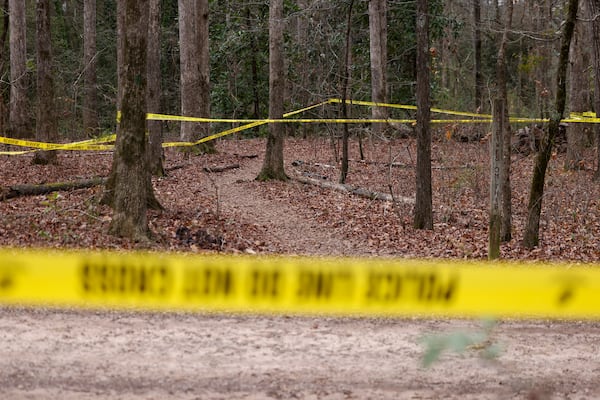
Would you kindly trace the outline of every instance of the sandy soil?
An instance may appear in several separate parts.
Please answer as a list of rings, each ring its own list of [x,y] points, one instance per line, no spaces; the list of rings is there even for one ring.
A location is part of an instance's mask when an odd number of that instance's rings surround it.
[[[447,352],[428,369],[421,366],[426,347],[422,340],[428,335],[481,331],[481,322],[465,320],[371,319],[272,316],[179,314],[4,308],[0,310],[0,399],[11,399],[394,399],[600,399],[600,324],[589,322],[523,321],[500,321],[488,341],[501,347],[500,355],[491,361],[481,358],[481,348],[475,345],[462,354]],[[222,174],[214,183],[204,181],[207,192],[217,186],[223,212],[259,226],[273,238],[278,252],[306,254],[357,254],[361,239],[340,236],[314,220],[307,220],[290,204],[265,195],[252,180],[261,164],[259,158],[246,161],[241,169]]]

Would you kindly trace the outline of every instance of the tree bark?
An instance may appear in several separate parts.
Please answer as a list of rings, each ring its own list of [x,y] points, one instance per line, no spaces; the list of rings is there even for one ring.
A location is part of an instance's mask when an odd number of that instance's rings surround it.
[[[210,63],[209,40],[209,0],[196,0],[197,4],[196,18],[197,28],[197,35],[199,70],[199,83],[200,87],[199,96],[199,108],[198,112],[200,116],[210,118]],[[205,137],[210,134],[210,124],[203,123],[198,126],[198,138]],[[202,143],[202,152],[207,153],[215,153],[215,148],[214,141],[211,141]]]
[[[11,85],[9,111],[9,134],[15,138],[25,138],[29,136],[27,120],[27,89],[28,79],[26,65],[26,24],[25,1],[21,0],[9,0],[9,10],[10,14],[9,23],[10,63],[10,79]]]
[[[475,89],[475,106],[477,110],[483,110],[483,86],[482,63],[482,51],[481,28],[481,0],[473,0],[474,35],[473,39],[474,47],[474,60],[475,58],[474,67]]]
[[[56,142],[58,135],[57,123],[54,100],[54,86],[52,68],[52,55],[50,17],[50,4],[49,0],[37,0],[36,13],[37,37],[36,43],[37,75],[36,79],[37,99],[36,140],[43,142]],[[34,153],[33,164],[48,164],[56,162],[56,151],[42,151]]]
[[[110,233],[117,236],[129,238],[136,241],[148,241],[150,233],[146,216],[149,196],[153,191],[146,161],[146,148],[148,144],[146,136],[146,87],[147,72],[146,68],[148,21],[148,0],[118,0],[125,2],[124,47],[123,52],[124,62],[122,110],[122,116],[116,142],[113,165],[114,169],[114,189],[113,204],[114,214],[109,229]]]
[[[570,46],[577,14],[578,0],[569,0],[567,8],[567,16],[563,27],[560,50],[558,69],[556,79],[556,88],[555,109],[551,116],[547,131],[543,135],[535,161],[528,205],[527,221],[523,241],[523,246],[528,249],[532,249],[539,244],[539,227],[543,196],[546,170],[551,156],[554,139],[558,133],[560,121],[563,116],[566,100],[566,80]]]
[[[369,0],[369,7],[370,56],[371,70],[371,83],[372,101],[378,103],[387,103],[387,18],[387,10],[386,0]],[[386,119],[388,116],[387,108],[375,106],[372,109],[372,119]],[[380,134],[385,126],[385,124],[376,123],[372,125],[373,133]]]
[[[278,119],[283,118],[284,104],[285,76],[283,54],[283,30],[284,26],[283,15],[283,0],[270,0],[269,7],[269,118],[274,119]],[[266,151],[262,168],[256,180],[264,181],[269,180],[287,180],[288,178],[285,172],[283,158],[284,134],[284,128],[283,124],[277,123],[270,124],[267,138]]]
[[[509,111],[507,83],[506,49],[508,41],[508,34],[512,27],[513,9],[513,1],[509,0],[505,5],[505,17],[503,33],[501,37],[498,53],[497,64],[497,76],[498,94],[501,104],[501,113],[494,117],[502,118],[501,127],[502,131],[500,132],[502,144],[501,181],[501,187],[502,197],[501,201],[502,207],[500,233],[500,239],[503,243],[512,240],[512,198],[510,178],[511,170],[511,154],[512,150],[511,143],[512,136],[509,118]]]
[[[348,89],[350,78],[351,52],[351,20],[352,16],[353,0],[351,0],[348,7],[346,33],[346,41],[344,63],[341,87],[342,93],[342,101],[341,106],[343,119],[348,119],[348,108],[346,102],[348,95]],[[339,182],[343,185],[346,181],[349,167],[349,151],[348,147],[349,135],[349,129],[348,124],[343,124],[342,150],[342,154],[340,174]]]
[[[583,17],[578,19],[575,24],[570,52],[570,63],[569,110],[572,112],[584,112],[589,110],[590,105],[590,68],[589,44],[590,33],[588,27],[588,22],[583,19],[588,17],[587,12],[587,1],[582,1],[579,7],[579,15]],[[572,123],[567,128],[567,150],[564,168],[567,170],[577,170],[582,168],[583,154],[585,146],[585,138],[586,132],[589,128],[588,124]]]
[[[5,68],[7,59],[6,44],[8,36],[9,24],[9,11],[8,13],[9,0],[4,0],[3,5],[3,9],[4,11],[2,21],[2,34],[0,37],[0,76],[4,76],[8,72]],[[7,132],[7,128],[8,118],[7,120],[8,112],[4,96],[0,95],[0,132]],[[0,82],[0,94],[5,92],[5,82]]]
[[[97,109],[97,84],[96,67],[97,63],[96,50],[96,0],[84,0],[83,5],[84,29],[83,39],[84,45],[84,56],[83,65],[84,85],[83,108],[82,112],[83,126],[84,133],[90,137],[96,136],[99,131]]]
[[[160,113],[161,101],[160,95],[161,91],[161,71],[160,64],[161,60],[160,53],[160,13],[161,9],[160,4],[160,0],[149,0],[147,64],[147,109],[149,113]],[[165,176],[163,164],[163,151],[162,144],[163,140],[162,121],[147,120],[149,136],[148,159],[148,167],[152,175],[159,176]]]
[[[413,225],[415,229],[433,229],[432,194],[431,153],[430,108],[430,70],[429,33],[428,0],[417,0],[416,32],[417,36],[417,52],[416,56],[417,76],[417,85],[416,89],[417,105],[416,126],[417,138],[416,196]]]
[[[593,103],[595,112],[597,117],[600,117],[600,0],[587,0],[592,22],[592,41],[593,59],[594,83],[594,96]],[[600,180],[600,125],[596,124],[595,123],[594,128],[596,132],[597,160],[596,170],[594,176],[594,180]]]
[[[502,193],[501,193],[503,173],[503,165],[504,161],[503,156],[503,135],[506,128],[504,126],[504,99],[500,96],[494,100],[493,107],[493,127],[492,136],[490,144],[490,158],[491,162],[490,175],[490,202],[489,225],[488,259],[493,260],[500,257],[501,225],[502,218],[501,209]]]

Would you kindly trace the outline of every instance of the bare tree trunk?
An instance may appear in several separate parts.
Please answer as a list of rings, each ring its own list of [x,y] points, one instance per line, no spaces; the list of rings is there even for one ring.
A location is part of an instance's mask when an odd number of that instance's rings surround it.
[[[474,49],[475,53],[474,57],[475,59],[474,67],[475,87],[475,108],[481,111],[483,108],[483,86],[482,63],[482,51],[481,28],[481,0],[473,0],[474,35]]]
[[[161,60],[160,55],[160,10],[161,12],[160,0],[149,0],[147,65],[147,109],[149,113],[160,113],[161,73],[160,64]],[[162,125],[161,121],[147,120],[149,136],[148,161],[148,167],[152,175],[161,176],[165,175],[163,164],[163,153],[162,144],[163,138]]]
[[[503,167],[502,169],[503,159],[503,134],[505,129],[504,124],[504,99],[500,97],[494,99],[493,108],[493,130],[490,145],[490,158],[491,162],[490,181],[490,202],[489,225],[488,259],[493,260],[500,257],[501,211],[501,202],[502,198],[501,194]]]
[[[570,52],[570,63],[569,110],[572,112],[584,112],[589,110],[590,105],[590,72],[589,67],[591,62],[589,52],[590,42],[589,44],[590,33],[588,27],[588,22],[580,18],[576,22]],[[586,132],[590,127],[586,124],[574,123],[567,126],[567,150],[564,168],[568,170],[576,170],[582,168],[583,155],[585,144],[585,138]],[[582,1],[579,7],[579,15],[587,19],[587,1]]]
[[[180,54],[181,86],[180,92],[181,96],[181,113],[185,116],[193,116],[198,117],[197,113],[198,109],[200,88],[199,75],[199,64],[195,31],[196,27],[196,13],[195,0],[179,0],[179,32]],[[181,122],[180,140],[188,142],[192,142],[196,140],[196,136],[194,133],[196,123],[186,122]]]
[[[283,54],[283,30],[284,26],[283,15],[283,0],[270,0],[269,7],[269,118],[274,119],[279,119],[283,117],[284,105],[285,76]],[[256,180],[262,181],[274,179],[277,180],[287,180],[288,178],[284,170],[283,154],[284,138],[284,126],[280,123],[270,123],[266,147],[266,152],[262,168]]]
[[[592,22],[592,39],[593,59],[594,83],[594,97],[593,101],[594,109],[597,117],[600,117],[600,0],[587,0]],[[600,125],[596,124],[595,123],[594,128],[596,132],[597,160],[596,170],[594,176],[594,180],[600,180]]]
[[[417,52],[416,56],[417,72],[417,85],[416,89],[417,105],[417,127],[417,155],[416,178],[416,195],[413,226],[417,229],[433,229],[432,196],[431,153],[430,108],[430,72],[429,31],[428,0],[417,0],[416,32],[417,38]]]
[[[539,244],[539,227],[546,171],[552,153],[553,141],[558,133],[560,120],[562,119],[565,107],[566,99],[566,80],[570,46],[576,19],[578,4],[578,0],[568,0],[567,16],[563,27],[557,75],[556,80],[556,90],[555,109],[551,116],[547,131],[543,135],[535,161],[528,205],[528,213],[526,226],[523,241],[523,246],[528,249],[532,249]]]
[[[145,133],[146,129],[146,78],[148,19],[148,0],[118,0],[125,2],[124,47],[123,53],[125,68],[123,80],[122,116],[114,156],[115,177],[114,198],[114,213],[109,230],[111,234],[139,241],[147,241],[150,234],[146,215],[149,190],[153,193],[149,172],[146,161],[146,147],[148,143]]]
[[[509,119],[509,110],[507,84],[506,49],[508,41],[508,34],[512,27],[513,9],[513,1],[510,0],[505,3],[505,15],[504,28],[499,48],[497,62],[497,77],[498,93],[502,105],[501,107],[502,113],[497,117],[502,118],[501,128],[503,155],[501,166],[502,208],[502,212],[500,236],[501,241],[506,242],[512,240],[512,199],[510,178],[511,170],[511,154],[512,150],[511,145],[512,134]]]
[[[9,24],[9,11],[8,13],[9,0],[4,0],[3,4],[2,33],[0,40],[0,76],[5,76],[6,70],[6,65],[7,57],[6,44],[8,36]],[[3,95],[5,92],[5,83],[3,79],[0,83],[0,132],[6,133],[8,121],[7,117],[9,113],[6,107],[5,99]]]
[[[348,95],[348,89],[350,77],[351,51],[351,20],[352,16],[353,0],[351,0],[348,8],[346,34],[346,41],[344,63],[344,68],[342,78],[342,105],[341,103],[342,111],[342,119],[348,119],[348,108],[346,102]],[[342,151],[341,167],[339,183],[343,185],[346,181],[349,165],[348,166],[349,152],[348,146],[349,136],[349,131],[348,124],[343,124]]]
[[[37,60],[37,77],[36,81],[37,95],[36,140],[46,142],[54,142],[58,139],[57,123],[54,100],[54,87],[52,69],[52,54],[50,20],[50,7],[49,0],[37,0],[36,14],[37,36],[36,56]],[[36,152],[33,159],[33,164],[47,164],[56,162],[56,151],[44,151],[42,152]]]
[[[9,114],[10,136],[17,138],[24,138],[29,136],[27,120],[27,86],[28,80],[26,66],[26,24],[25,1],[21,0],[9,0],[9,7],[10,16],[9,21],[10,63],[10,78],[11,86],[10,95]]]
[[[369,7],[370,56],[371,70],[371,79],[372,101],[378,103],[387,103],[387,67],[387,23],[386,0],[369,0]],[[372,109],[372,119],[386,119],[388,116],[387,108],[375,106]],[[373,132],[377,134],[381,133],[386,125],[377,123],[372,125]]]
[[[198,112],[199,116],[210,118],[210,65],[209,42],[209,0],[196,0],[197,4],[196,19],[196,31],[198,47],[199,75],[199,87],[200,85]],[[209,135],[210,131],[210,124],[204,123],[198,127],[198,137],[205,137]],[[212,153],[216,152],[213,140],[202,144],[202,152],[207,153]]]
[[[83,0],[84,32],[83,39],[84,45],[84,90],[82,115],[83,123],[83,129],[87,136],[91,137],[96,135],[99,128],[98,124],[97,105],[97,84],[96,67],[97,63],[96,50],[96,0]]]

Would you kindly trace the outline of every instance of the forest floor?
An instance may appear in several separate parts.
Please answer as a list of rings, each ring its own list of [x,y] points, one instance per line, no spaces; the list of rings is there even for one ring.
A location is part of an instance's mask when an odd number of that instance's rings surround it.
[[[423,339],[429,334],[481,331],[481,321],[465,320],[294,317],[151,313],[0,308],[0,397],[11,399],[132,399],[163,398],[202,399],[364,399],[509,399],[600,399],[600,323],[580,321],[499,321],[488,339],[502,348],[494,360],[483,359],[477,347],[460,354],[448,353],[426,369],[421,363],[425,350]],[[218,141],[218,154],[186,157],[174,149],[166,152],[167,177],[154,180],[155,191],[165,210],[148,214],[155,240],[142,248],[152,251],[166,251],[399,257],[486,258],[489,169],[488,143],[460,143],[442,138],[433,143],[434,231],[417,231],[411,227],[412,204],[369,199],[297,182],[255,182],[264,155],[264,139]],[[600,186],[592,182],[594,153],[587,156],[588,168],[578,172],[564,172],[562,154],[554,156],[548,172],[539,247],[529,252],[520,245],[525,218],[533,156],[514,155],[512,179],[514,240],[502,246],[502,258],[518,261],[596,262],[600,257]],[[112,211],[97,203],[103,188],[97,187],[0,201],[0,246],[7,247],[106,249],[137,249],[141,245],[106,235]],[[414,197],[415,140],[369,140],[364,142],[365,159],[361,162],[356,143],[352,143],[349,184],[394,195],[397,200]],[[62,152],[57,166],[32,166],[30,156],[0,157],[0,184],[4,186],[67,181],[108,175],[112,157],[110,153]],[[286,171],[290,177],[305,176],[337,182],[339,170],[329,138],[286,140]],[[203,169],[238,164],[239,168],[211,174]]]

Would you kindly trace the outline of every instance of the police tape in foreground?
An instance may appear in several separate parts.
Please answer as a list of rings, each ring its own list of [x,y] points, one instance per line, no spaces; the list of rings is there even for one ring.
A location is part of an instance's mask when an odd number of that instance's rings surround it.
[[[176,255],[168,254],[56,252],[3,250],[0,254],[0,304],[11,305],[189,311],[283,313],[295,314],[465,317],[484,316],[573,318],[600,319],[600,269],[596,267],[528,266],[464,262],[375,259],[343,259]]]

